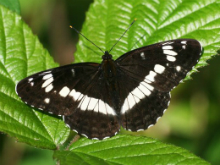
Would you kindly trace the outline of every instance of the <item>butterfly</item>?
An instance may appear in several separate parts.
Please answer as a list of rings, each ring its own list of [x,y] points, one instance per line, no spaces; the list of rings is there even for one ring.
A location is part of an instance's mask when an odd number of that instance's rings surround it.
[[[32,107],[36,108],[55,115],[63,116],[64,121],[69,128],[79,134],[91,139],[105,139],[113,136],[117,134],[121,127],[130,131],[141,131],[153,126],[166,110],[170,102],[170,91],[182,81],[188,72],[197,64],[202,52],[201,44],[197,40],[191,39],[177,39],[158,43],[133,50],[124,54],[114,61],[112,55],[107,51],[104,52],[101,64],[89,62],[73,64],[59,67],[40,72],[32,75],[20,81],[16,87],[16,91],[21,100]]]

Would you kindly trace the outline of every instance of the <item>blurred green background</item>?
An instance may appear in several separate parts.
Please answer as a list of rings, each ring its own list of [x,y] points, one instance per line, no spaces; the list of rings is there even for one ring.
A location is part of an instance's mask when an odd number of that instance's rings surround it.
[[[170,106],[165,114],[156,125],[145,132],[146,135],[160,140],[169,143],[179,146],[188,150],[198,156],[216,165],[220,164],[220,79],[220,68],[219,70],[220,57],[216,56],[212,60],[208,61],[209,65],[204,68],[199,69],[199,72],[193,75],[193,80],[188,81],[179,85],[177,88],[172,91],[172,97]],[[41,42],[54,58],[56,62],[60,63],[62,65],[71,63],[74,61],[73,54],[74,53],[78,38],[78,34],[69,28],[69,25],[72,25],[79,30],[80,30],[85,19],[85,14],[93,0],[37,0],[20,0],[21,8],[21,14],[23,19],[30,27],[39,38]],[[1,165],[33,165],[37,164],[46,165],[54,165],[57,163],[52,159],[53,151],[39,149],[17,142],[16,139],[8,137],[9,136],[0,133],[0,159]]]

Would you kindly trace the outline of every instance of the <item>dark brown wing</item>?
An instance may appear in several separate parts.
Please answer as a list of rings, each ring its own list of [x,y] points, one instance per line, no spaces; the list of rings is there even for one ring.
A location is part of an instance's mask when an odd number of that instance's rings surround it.
[[[172,88],[178,85],[180,81],[184,79],[186,75],[197,63],[202,53],[202,47],[198,41],[191,39],[180,39],[176,40],[172,40],[159,43],[137,49],[127,53],[117,59],[116,62],[118,66],[119,73],[123,76],[118,80],[120,85],[119,89],[121,89],[120,94],[123,101],[121,108],[121,124],[126,129],[134,131],[143,130],[156,123],[157,119],[162,116],[163,112],[168,106],[170,99],[170,92]]]
[[[41,72],[30,76],[20,81],[17,85],[16,89],[17,93],[22,100],[27,104],[31,106],[50,113],[57,115],[62,115],[66,123],[70,128],[79,133],[90,138],[96,138],[101,139],[115,135],[115,133],[119,131],[119,125],[115,110],[108,102],[107,104],[108,95],[105,95],[107,89],[106,89],[104,80],[99,78],[100,76],[99,64],[93,63],[80,63],[56,68]]]

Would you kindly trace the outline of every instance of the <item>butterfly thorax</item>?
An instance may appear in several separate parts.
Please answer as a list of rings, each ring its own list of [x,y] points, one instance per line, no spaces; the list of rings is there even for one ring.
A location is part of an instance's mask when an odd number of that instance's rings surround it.
[[[112,58],[112,56],[113,55],[109,54],[106,50],[105,53],[102,57],[103,60],[101,64],[102,75],[103,77],[109,85],[112,83],[114,83],[117,73],[116,72],[116,66],[115,62]]]
[[[102,73],[100,78],[102,78],[104,80],[105,84],[109,91],[108,96],[113,99],[112,101],[113,105],[117,112],[117,109],[119,109],[120,105],[118,84],[117,79],[118,74],[117,69],[116,62],[112,59],[112,55],[110,54],[106,51],[104,55],[102,57],[103,61],[102,61],[100,69],[101,69],[101,73]]]

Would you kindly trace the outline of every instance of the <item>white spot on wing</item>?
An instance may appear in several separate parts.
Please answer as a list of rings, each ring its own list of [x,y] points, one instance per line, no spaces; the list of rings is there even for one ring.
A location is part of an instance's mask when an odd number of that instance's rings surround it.
[[[145,79],[150,81],[153,82],[155,81],[154,77],[156,76],[156,73],[152,71],[148,72],[150,73],[145,77]]]
[[[135,102],[138,103],[140,102],[140,99],[134,95]],[[143,94],[143,93],[142,92],[142,94]]]
[[[53,81],[54,80],[53,77],[51,77],[45,81],[42,85],[42,89],[43,88],[51,84]]]
[[[75,77],[75,71],[76,70],[72,69],[71,68],[72,76]]]
[[[50,99],[49,98],[45,98],[44,101],[47,105],[50,101]]]
[[[78,131],[74,129],[71,129],[75,132],[78,133]]]
[[[111,115],[116,115],[115,111],[107,104],[105,103],[101,100],[98,101],[98,107],[99,105],[98,110],[98,112],[101,113],[105,114],[108,115],[106,114]]]
[[[146,59],[144,52],[141,52],[140,55],[143,61],[144,60]]]
[[[186,44],[188,42],[186,41],[181,41],[182,44]]]
[[[30,85],[33,86],[34,86],[34,82],[31,82]]]
[[[83,136],[87,138],[88,138],[88,136],[84,134],[80,134]]]
[[[70,125],[66,123],[66,125],[69,129],[70,127]]]
[[[154,68],[154,71],[160,74],[164,72],[165,68],[165,67],[159,64],[156,64]]]
[[[154,89],[154,87],[150,85],[144,81],[140,83],[149,89],[149,90],[153,91]]]
[[[97,104],[95,106],[94,110],[95,112],[99,112],[99,110],[98,101]]]
[[[170,102],[171,101],[168,101],[167,106],[169,106]]]
[[[90,100],[91,99],[87,96],[85,96],[85,97],[81,102],[81,107],[80,105],[81,110],[86,110],[89,104]]]
[[[45,75],[51,73],[53,71],[51,70],[47,71],[45,71],[39,74],[41,77],[41,75]]]
[[[92,138],[92,140],[99,140],[99,139],[95,137],[96,138]]]
[[[148,126],[148,129],[154,125],[152,124]]]
[[[149,96],[151,93],[152,92],[148,89],[142,84],[141,84],[137,87],[147,96]]]
[[[167,109],[166,108],[163,112],[163,115],[165,113]]]
[[[161,117],[158,117],[156,120],[157,123]]]
[[[162,44],[163,45],[168,45],[174,43],[173,41],[169,41]]]
[[[45,77],[44,75],[42,79],[45,80],[46,80],[52,77],[54,75],[50,74],[46,74]]]
[[[181,67],[180,66],[176,66],[176,70],[179,72],[181,69]]]
[[[167,49],[163,50],[163,53],[169,55],[173,56],[177,55],[177,52],[176,52],[172,50],[165,50]]]
[[[145,78],[144,81],[148,83],[152,83],[153,82]]]
[[[107,114],[114,115],[114,116],[117,115],[114,110],[115,109],[113,109],[107,104],[105,104],[107,110]]]
[[[32,78],[30,78],[29,77],[28,82],[30,82],[34,79]]]
[[[131,93],[140,99],[144,98],[146,96],[137,88],[135,88]]]
[[[98,102],[98,99],[92,98],[91,98],[88,106],[88,110],[93,110]]]
[[[49,92],[53,89],[53,85],[51,84],[45,88],[45,92],[48,93]]]
[[[126,98],[124,102],[121,110],[121,114],[125,114],[126,111],[129,110],[129,106],[127,98]]]
[[[176,60],[176,58],[172,56],[167,56],[167,60],[171,62],[177,61]]]
[[[162,49],[173,49],[173,46],[169,45],[165,46],[162,46]]]
[[[133,107],[136,103],[134,99],[134,98],[130,92],[127,98],[128,100],[129,107]]]
[[[81,100],[81,99],[83,96],[84,95],[79,92],[76,92],[74,88],[69,94],[69,96],[73,97],[74,100]]]
[[[62,88],[59,93],[60,96],[65,97],[69,94],[70,90],[67,86],[66,86]]]
[[[108,136],[106,137],[104,137],[103,140],[106,139],[111,138]]]
[[[108,113],[106,111],[105,103],[103,101],[99,100],[98,105],[99,103],[99,112],[103,113],[104,114]]]

